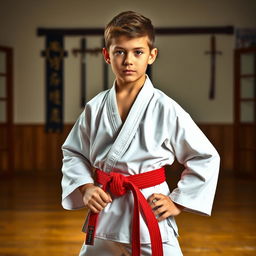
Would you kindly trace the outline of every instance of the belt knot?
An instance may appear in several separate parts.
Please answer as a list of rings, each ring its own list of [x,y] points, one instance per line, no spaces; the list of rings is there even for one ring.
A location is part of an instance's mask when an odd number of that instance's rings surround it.
[[[107,173],[100,170],[96,168],[96,181],[101,184],[104,191],[110,190],[113,195],[120,196],[124,195],[128,190],[131,190],[133,195],[134,201],[134,205],[132,223],[132,256],[137,256],[141,255],[140,242],[140,213],[142,214],[148,227],[149,232],[152,246],[152,256],[163,256],[162,239],[157,220],[153,212],[146,199],[141,192],[140,189],[146,188],[158,185],[165,181],[165,170],[163,166],[162,168],[144,173],[127,176],[121,175],[123,174],[113,172]],[[96,231],[96,227],[99,214],[91,212],[89,218],[87,225],[87,229],[86,244],[93,245]]]
[[[112,194],[114,194],[116,196],[121,196],[125,194],[127,192],[128,188],[129,181],[128,180],[125,176],[119,173],[112,172],[108,175],[110,176],[110,181],[108,182],[109,184],[109,188]]]

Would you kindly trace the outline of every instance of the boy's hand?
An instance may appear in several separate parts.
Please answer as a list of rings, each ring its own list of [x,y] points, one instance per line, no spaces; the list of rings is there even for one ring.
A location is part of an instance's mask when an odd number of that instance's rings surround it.
[[[95,185],[90,183],[91,184],[86,184],[80,187],[79,188],[79,189],[83,196],[83,201],[85,206],[89,208],[93,213],[98,213],[105,208],[107,204],[112,202],[110,195],[103,191],[100,187],[96,186]]]
[[[185,208],[173,202],[169,197],[162,194],[153,193],[148,199],[148,201],[156,217],[159,216],[157,219],[158,221],[159,222],[169,217],[170,216],[176,216],[181,213],[181,211]]]

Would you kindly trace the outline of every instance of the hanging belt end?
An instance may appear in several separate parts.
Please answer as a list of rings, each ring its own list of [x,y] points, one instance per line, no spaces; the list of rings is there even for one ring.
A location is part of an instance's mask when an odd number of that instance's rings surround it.
[[[94,243],[95,227],[96,226],[88,226],[86,234],[86,239],[85,244],[89,245],[93,245]]]

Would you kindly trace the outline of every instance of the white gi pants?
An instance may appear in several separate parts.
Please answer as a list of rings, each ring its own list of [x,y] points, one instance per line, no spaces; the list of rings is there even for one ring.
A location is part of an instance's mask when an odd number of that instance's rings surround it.
[[[92,246],[83,245],[80,252],[79,256],[131,256],[132,250],[131,245],[112,241],[108,240],[99,239],[95,238],[94,245]],[[164,256],[181,256],[183,255],[180,248],[178,241],[176,237],[173,237],[173,239],[171,243],[167,242],[168,243],[163,243],[163,246]],[[141,256],[152,256],[151,245],[152,244],[141,244]]]

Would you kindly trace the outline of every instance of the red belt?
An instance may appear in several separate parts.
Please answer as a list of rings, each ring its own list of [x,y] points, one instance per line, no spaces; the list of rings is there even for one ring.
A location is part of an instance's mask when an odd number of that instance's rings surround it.
[[[128,190],[132,191],[134,198],[134,209],[133,213],[132,234],[132,256],[140,256],[140,225],[139,220],[140,212],[143,213],[149,232],[151,241],[152,251],[152,256],[163,256],[162,239],[157,220],[152,210],[147,201],[141,192],[140,189],[151,187],[160,184],[166,180],[165,175],[165,168],[161,168],[156,170],[147,172],[145,173],[128,176],[127,177],[121,174],[113,172],[107,173],[102,171],[98,169],[96,171],[96,181],[104,186],[101,187],[105,192],[109,188],[111,193],[116,196],[121,196],[125,194]],[[86,242],[84,242],[88,245],[93,245],[97,222],[98,214],[91,212],[89,218],[87,229]]]

